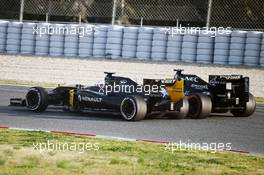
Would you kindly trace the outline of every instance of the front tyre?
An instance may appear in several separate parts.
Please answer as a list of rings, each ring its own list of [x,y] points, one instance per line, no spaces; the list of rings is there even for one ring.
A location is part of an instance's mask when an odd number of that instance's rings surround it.
[[[26,95],[26,105],[29,110],[36,112],[41,112],[45,111],[48,105],[48,94],[46,90],[44,88],[40,87],[33,87],[31,88],[30,88]]]
[[[242,111],[241,109],[237,110],[238,109],[231,110],[231,113],[236,117],[248,117],[254,113],[256,108],[256,102],[254,97],[250,92],[249,96],[249,100],[246,104],[245,108]]]
[[[121,103],[120,107],[120,111],[122,115],[123,118],[128,121],[137,121],[142,120],[146,117],[147,111],[147,105],[143,98],[140,96],[131,96],[124,98],[122,102]]]

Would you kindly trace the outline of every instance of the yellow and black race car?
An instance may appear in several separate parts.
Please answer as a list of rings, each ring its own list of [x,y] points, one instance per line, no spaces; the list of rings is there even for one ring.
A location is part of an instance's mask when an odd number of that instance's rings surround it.
[[[187,74],[182,74],[183,70],[179,70],[175,69],[176,73],[174,79],[179,81],[180,80],[184,80],[184,96],[188,97],[189,109],[188,116],[192,118],[204,118],[208,116],[212,113],[224,113],[231,112],[234,116],[239,117],[247,117],[251,115],[255,112],[256,106],[256,102],[254,97],[249,91],[249,78],[241,75],[209,75],[209,81],[207,82],[195,75]],[[177,91],[174,93],[177,94]]]

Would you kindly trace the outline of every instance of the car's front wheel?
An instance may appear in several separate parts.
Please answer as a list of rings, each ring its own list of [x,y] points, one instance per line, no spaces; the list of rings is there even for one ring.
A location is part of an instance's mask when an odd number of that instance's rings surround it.
[[[40,87],[33,87],[31,88],[30,88],[26,95],[26,105],[29,110],[36,112],[41,112],[45,111],[48,105],[48,94],[46,90],[44,88]]]
[[[120,111],[122,115],[123,118],[128,121],[137,121],[142,120],[146,117],[147,111],[147,106],[146,102],[145,102],[143,97],[139,96],[129,96],[125,98],[124,98],[121,103],[120,107]]]

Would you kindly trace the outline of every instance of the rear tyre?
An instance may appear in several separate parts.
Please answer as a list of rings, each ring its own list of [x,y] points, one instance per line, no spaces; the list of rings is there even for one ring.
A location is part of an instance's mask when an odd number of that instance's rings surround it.
[[[187,117],[189,112],[189,102],[187,98],[184,98],[175,105],[177,106],[179,105],[180,106],[178,112],[173,113],[169,113],[168,116],[168,118],[173,119],[183,119]]]
[[[254,97],[250,92],[249,96],[249,100],[246,104],[245,108],[242,110],[231,110],[231,113],[236,117],[248,117],[254,113],[256,108],[256,102]]]
[[[176,116],[175,113],[172,117],[170,114],[170,118],[177,119],[183,119],[187,117],[189,112],[189,102],[187,98],[183,98],[180,103],[183,103],[180,105],[182,105],[179,109],[179,113],[176,113]]]
[[[123,118],[128,121],[137,121],[142,120],[146,117],[147,111],[147,105],[143,98],[139,96],[130,96],[125,98],[124,98],[122,102],[121,101],[120,111],[122,115]]]
[[[195,95],[191,95],[189,99],[189,117],[195,119],[201,119],[205,118],[209,116],[212,110],[212,102],[210,97],[206,95],[202,94],[193,94]]]
[[[26,95],[26,105],[29,110],[36,112],[41,112],[45,111],[48,105],[48,94],[46,90],[44,88],[40,87],[33,87],[31,88],[30,88]]]

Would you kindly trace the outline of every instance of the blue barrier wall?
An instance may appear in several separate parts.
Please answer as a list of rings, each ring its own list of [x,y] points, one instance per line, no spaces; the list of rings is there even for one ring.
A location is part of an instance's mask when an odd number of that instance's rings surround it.
[[[99,25],[83,24],[79,25],[75,24],[59,24],[37,23],[27,23],[0,21],[0,53],[22,54],[33,55],[60,56],[79,57],[86,58],[90,57],[116,59],[132,59],[168,62],[181,62],[205,64],[212,64],[258,66],[264,67],[264,36],[263,32],[245,31],[233,31],[230,33],[212,35],[207,33],[199,32],[182,34],[178,33],[171,35],[166,28],[159,27],[155,28],[149,27],[131,27],[104,25]]]

